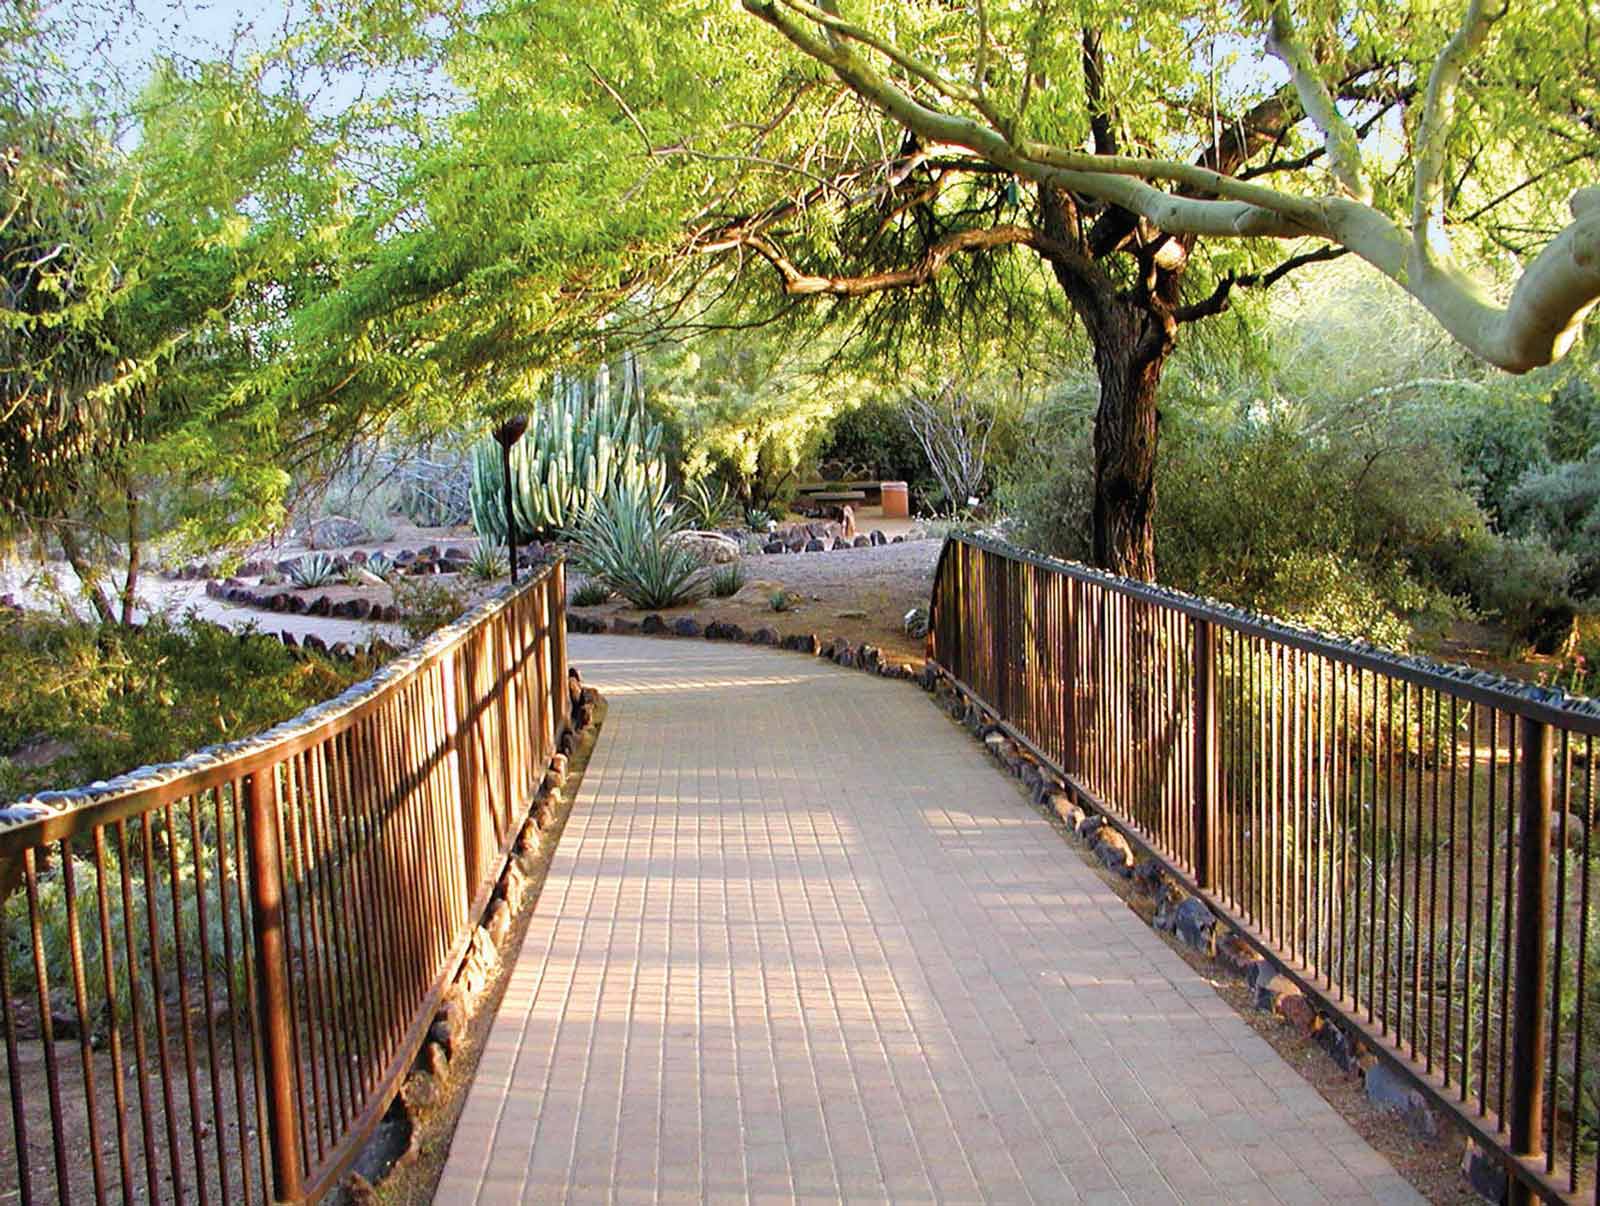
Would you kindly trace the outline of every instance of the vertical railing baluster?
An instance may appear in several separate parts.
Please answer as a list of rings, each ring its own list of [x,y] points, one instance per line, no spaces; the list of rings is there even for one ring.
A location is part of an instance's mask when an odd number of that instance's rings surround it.
[[[1553,800],[1552,731],[1549,726],[1524,717],[1521,722],[1522,733],[1519,795],[1521,807],[1517,837],[1517,888],[1515,906],[1515,985],[1513,995],[1510,1108],[1510,1142],[1513,1155],[1533,1159],[1544,1154],[1543,1106],[1547,1039],[1546,1013],[1549,961],[1545,937],[1550,908],[1551,809]],[[1511,1198],[1513,1206],[1535,1200],[1530,1188],[1521,1180],[1513,1180]]]
[[[1213,627],[1209,620],[1192,620],[1192,704],[1194,719],[1194,799],[1192,823],[1193,841],[1192,863],[1195,882],[1203,891],[1214,888],[1213,825],[1212,813],[1217,795],[1217,729]]]

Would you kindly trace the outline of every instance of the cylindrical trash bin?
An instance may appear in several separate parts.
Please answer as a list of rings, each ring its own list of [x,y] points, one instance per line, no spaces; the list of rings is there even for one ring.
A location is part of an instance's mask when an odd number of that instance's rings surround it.
[[[909,518],[909,503],[907,482],[902,481],[885,481],[881,483],[882,513],[884,518],[902,519]]]

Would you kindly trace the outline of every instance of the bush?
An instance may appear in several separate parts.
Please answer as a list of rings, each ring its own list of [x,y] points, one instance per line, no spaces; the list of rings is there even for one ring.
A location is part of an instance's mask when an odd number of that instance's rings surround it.
[[[585,576],[624,596],[635,608],[654,610],[676,607],[694,597],[702,565],[691,550],[670,540],[683,527],[682,518],[671,515],[645,488],[623,483],[589,508],[572,536],[576,546],[575,564]]]
[[[1492,536],[1474,544],[1469,554],[1472,599],[1480,611],[1522,636],[1530,635],[1543,612],[1565,600],[1576,562],[1572,556],[1558,551],[1542,534],[1513,537]]]
[[[742,588],[746,580],[742,565],[738,562],[732,562],[714,570],[710,578],[710,592],[714,597],[725,598],[734,595]]]
[[[395,603],[399,613],[399,624],[413,645],[458,618],[466,607],[467,597],[457,589],[434,575],[415,578],[397,579],[392,586]]]
[[[733,510],[727,485],[721,484],[719,492],[714,494],[706,477],[687,482],[679,494],[678,504],[689,526],[703,530],[713,530],[724,526]]]
[[[489,581],[507,574],[509,565],[508,555],[504,549],[495,546],[480,539],[475,543],[466,566],[468,573],[481,580]]]
[[[590,579],[580,582],[573,591],[572,602],[574,606],[586,607],[602,605],[612,597],[612,590],[602,582]]]
[[[0,627],[0,662],[7,670],[0,678],[0,799],[107,778],[145,764],[176,760],[208,745],[260,732],[337,693],[371,672],[376,661],[340,662],[287,649],[277,638],[253,632],[236,633],[191,617],[180,625],[157,619],[136,630],[32,618]],[[3,756],[45,741],[61,742],[66,753],[45,767],[19,767]]]
[[[1507,513],[1511,531],[1543,535],[1552,549],[1572,556],[1572,587],[1581,595],[1600,595],[1600,454],[1585,460],[1564,463],[1526,474],[1508,494]]]
[[[793,608],[795,601],[794,597],[784,590],[780,589],[772,593],[769,597],[769,606],[772,611],[780,613],[789,611]]]

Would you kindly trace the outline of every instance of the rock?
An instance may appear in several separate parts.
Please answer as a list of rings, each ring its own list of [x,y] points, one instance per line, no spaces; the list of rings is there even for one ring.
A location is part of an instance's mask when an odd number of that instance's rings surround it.
[[[667,626],[662,616],[655,612],[645,616],[640,623],[640,632],[646,635],[658,635],[666,632]]]
[[[809,654],[815,656],[820,655],[821,647],[819,639],[814,633],[786,634],[781,641],[781,647],[785,649]]]
[[[732,622],[728,622],[723,625],[724,633],[724,639],[732,641],[742,641],[746,640],[746,631],[739,625]]]
[[[721,620],[712,620],[706,624],[703,635],[707,640],[720,640],[727,639],[726,631],[727,627]]]
[[[365,620],[372,616],[374,605],[371,601],[357,598],[348,601],[348,614],[352,619]]]
[[[893,544],[900,544],[905,542],[905,538],[903,534],[898,534],[891,538],[890,543]]]
[[[1253,968],[1264,961],[1257,951],[1237,933],[1230,933],[1216,943],[1216,957],[1232,970],[1248,977]]]
[[[471,561],[471,556],[465,548],[458,546],[452,546],[444,551],[443,555],[445,559],[453,562],[464,563]]]
[[[632,620],[616,615],[610,622],[609,629],[611,633],[619,635],[629,635],[638,634],[641,630],[641,624],[637,621]]]
[[[841,641],[836,646],[833,657],[834,663],[847,668],[853,668],[857,665],[855,652],[848,641]]]
[[[301,647],[306,650],[324,655],[328,653],[328,647],[325,641],[315,633],[308,633],[301,639]]]
[[[1251,985],[1253,993],[1253,1002],[1256,1008],[1264,1012],[1281,1013],[1284,997],[1301,995],[1300,990],[1292,980],[1273,969],[1271,964],[1265,963],[1257,970],[1255,982]]]
[[[826,551],[826,547],[821,539],[813,538],[805,543],[803,551],[808,552],[821,552]]]
[[[1581,850],[1585,835],[1585,826],[1581,818],[1575,814],[1556,809],[1550,815],[1552,850],[1558,850],[1564,844],[1570,848]]]
[[[1004,763],[1007,759],[1011,743],[1001,732],[991,731],[982,737],[987,752],[998,761]]]
[[[884,546],[887,542],[885,536],[881,530],[874,529],[870,534],[870,543],[874,546]]]
[[[1131,877],[1135,859],[1131,848],[1122,834],[1107,824],[1099,830],[1092,848],[1097,857],[1110,869],[1125,878]]]
[[[437,1011],[429,1030],[429,1040],[441,1046],[449,1057],[453,1057],[465,1037],[470,1019],[460,996],[451,996],[444,1001]]]
[[[1153,897],[1160,893],[1164,885],[1165,877],[1164,869],[1159,861],[1153,857],[1147,856],[1137,862],[1134,868],[1132,878],[1135,889],[1144,895]]]
[[[881,650],[871,644],[863,644],[858,651],[857,661],[860,668],[869,672],[877,672],[883,664]]]
[[[856,535],[851,543],[853,548],[863,548],[870,547],[872,542],[868,536],[864,535]]]
[[[775,540],[766,542],[762,547],[763,554],[780,554],[786,552],[785,546],[782,541]]]
[[[1475,1141],[1468,1139],[1464,1147],[1461,1164],[1461,1171],[1471,1188],[1482,1197],[1493,1203],[1504,1203],[1507,1199],[1509,1189],[1506,1171],[1500,1162],[1477,1145]]]
[[[668,538],[668,544],[689,549],[702,564],[724,564],[736,562],[740,559],[741,551],[738,542],[720,533],[690,529],[675,533]]]
[[[1042,802],[1062,821],[1067,822],[1068,813],[1074,806],[1071,796],[1063,792],[1049,793]]]
[[[419,1054],[416,1066],[418,1070],[426,1073],[441,1083],[448,1074],[449,1062],[449,1055],[442,1044],[434,1041],[427,1041]]]
[[[320,595],[307,606],[307,613],[316,616],[328,616],[332,614],[332,603],[327,595]]]
[[[485,927],[491,939],[497,947],[502,944],[511,927],[513,915],[509,902],[501,898],[491,906],[485,921]]]
[[[1082,805],[1076,802],[1071,802],[1065,811],[1059,814],[1071,832],[1076,835],[1083,824],[1090,815]]]
[[[1278,1004],[1277,1012],[1307,1037],[1314,1037],[1325,1024],[1324,1019],[1311,1003],[1301,994],[1285,995]]]
[[[1315,1036],[1318,1043],[1340,1069],[1348,1075],[1353,1075],[1361,1071],[1363,1057],[1367,1054],[1365,1048],[1340,1025],[1329,1023],[1320,1027]]]
[[[384,579],[364,568],[357,568],[354,575],[356,582],[360,585],[368,587],[385,587],[387,584]]]
[[[335,548],[353,544],[371,542],[374,536],[360,521],[347,517],[334,515],[313,521],[308,530],[307,541],[310,547],[320,549]]]
[[[681,617],[672,624],[672,634],[682,637],[699,637],[703,635],[703,629],[699,622],[690,617]]]
[[[1174,934],[1179,940],[1192,949],[1209,953],[1212,949],[1216,918],[1203,902],[1191,897],[1180,903],[1174,912]]]
[[[769,627],[763,627],[758,629],[750,635],[751,642],[758,645],[771,646],[777,646],[780,642],[779,634],[773,629]]]
[[[1090,842],[1098,832],[1106,823],[1103,817],[1097,814],[1089,813],[1078,825],[1075,832],[1080,839],[1086,842]]]
[[[1438,1122],[1423,1093],[1383,1062],[1377,1062],[1367,1069],[1364,1080],[1364,1086],[1367,1097],[1374,1107],[1384,1112],[1399,1115],[1417,1137],[1433,1140],[1439,1136]]]

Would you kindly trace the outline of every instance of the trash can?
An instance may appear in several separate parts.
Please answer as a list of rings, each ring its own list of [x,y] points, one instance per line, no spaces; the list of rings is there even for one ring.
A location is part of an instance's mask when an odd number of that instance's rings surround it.
[[[881,485],[882,516],[887,519],[902,519],[909,518],[909,503],[907,482],[902,481],[883,481]]]

